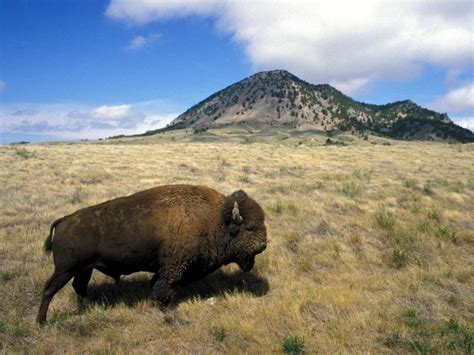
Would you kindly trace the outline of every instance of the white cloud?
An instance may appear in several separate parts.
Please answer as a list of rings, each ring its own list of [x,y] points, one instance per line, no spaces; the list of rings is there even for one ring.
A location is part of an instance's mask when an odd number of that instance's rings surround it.
[[[146,131],[160,128],[165,126],[179,114],[172,112],[164,100],[152,100],[150,101],[118,105],[103,105],[96,107],[88,107],[83,105],[67,104],[34,104],[22,103],[3,105],[0,109],[0,132],[12,132],[20,134],[30,134],[53,135],[72,139],[83,138],[91,139],[123,134],[138,134]]]
[[[453,121],[460,126],[468,129],[474,132],[474,117],[463,117],[461,118],[454,118]]]
[[[142,47],[146,44],[146,38],[140,35],[141,36],[138,36],[134,37],[126,48],[130,50],[138,49]]]
[[[189,16],[204,16],[214,18],[219,31],[230,34],[235,41],[242,44],[255,70],[286,69],[307,80],[318,83],[327,82],[336,84],[340,89],[355,92],[377,80],[409,80],[419,75],[425,65],[436,65],[452,71],[466,70],[472,64],[473,6],[470,0],[438,1],[377,1],[373,0],[359,1],[267,1],[206,1],[111,0],[105,14],[110,18],[134,25]]]
[[[123,19],[133,24],[145,24],[154,20],[165,18],[169,18],[177,16],[181,17],[191,15],[205,15],[214,11],[219,2],[217,0],[211,1],[200,1],[178,0],[171,1],[149,0],[113,0],[106,10],[106,15],[112,18],[119,19]]]
[[[2,93],[6,88],[6,84],[5,82],[0,80],[0,93]]]
[[[133,51],[141,49],[156,42],[161,36],[161,34],[157,33],[153,33],[146,36],[141,35],[135,36],[125,48],[126,50]]]
[[[104,105],[93,109],[91,112],[92,116],[99,119],[111,120],[115,120],[123,118],[129,116],[131,113],[131,105],[120,105],[110,106]]]
[[[361,78],[355,78],[346,80],[338,81],[334,81],[330,82],[330,84],[337,88],[345,94],[350,95],[354,93],[359,92],[364,88],[366,88],[370,81],[370,77],[365,77]]]
[[[469,110],[474,112],[474,83],[469,83],[464,85],[457,88],[453,89],[443,96],[428,104],[429,107],[435,110],[446,112],[464,112]]]

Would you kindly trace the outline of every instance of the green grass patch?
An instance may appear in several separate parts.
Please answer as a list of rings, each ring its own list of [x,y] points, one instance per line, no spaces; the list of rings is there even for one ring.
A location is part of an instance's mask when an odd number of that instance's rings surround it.
[[[22,316],[15,311],[7,313],[4,313],[0,319],[0,339],[2,338],[1,335],[2,334],[9,338],[19,338],[27,336],[31,333],[27,325],[25,317]]]
[[[404,267],[408,264],[409,258],[408,252],[405,250],[398,247],[394,247],[390,253],[389,262],[392,267],[399,269]]]
[[[224,327],[220,325],[216,325],[211,328],[211,332],[212,336],[217,342],[223,342],[226,336],[226,331]]]
[[[296,355],[301,354],[303,354],[305,349],[305,342],[304,338],[297,335],[291,334],[285,337],[282,344],[283,350],[286,354]]]
[[[239,181],[245,183],[250,183],[251,181],[250,176],[247,174],[243,174],[239,176]]]
[[[269,207],[269,210],[274,214],[278,214],[276,215],[282,214],[284,210],[284,206],[281,200],[277,200],[274,204]]]
[[[396,221],[395,215],[391,212],[385,209],[386,208],[381,208],[374,212],[375,213],[374,217],[377,224],[381,229],[388,231],[393,231],[395,227]]]
[[[6,281],[11,281],[17,278],[23,274],[20,271],[16,270],[13,271],[11,270],[7,271],[4,271],[0,273],[0,276],[1,280]]]
[[[403,322],[408,326],[414,328],[419,328],[424,325],[424,322],[422,318],[417,314],[416,310],[409,308],[411,309],[406,309],[403,314]]]
[[[402,313],[401,322],[409,328],[401,336],[401,331],[396,331],[388,335],[384,340],[384,345],[397,353],[411,352],[419,354],[436,354],[457,353],[474,354],[474,334],[473,330],[470,326],[460,323],[457,319],[453,318],[443,322],[425,320],[413,309],[407,309]]]
[[[351,198],[355,198],[359,196],[361,194],[362,190],[362,185],[359,183],[353,181],[349,181],[344,183],[343,184],[341,192],[346,196]]]

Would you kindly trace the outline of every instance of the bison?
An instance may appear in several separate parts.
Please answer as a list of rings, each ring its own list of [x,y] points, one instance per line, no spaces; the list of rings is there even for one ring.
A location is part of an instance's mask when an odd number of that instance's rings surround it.
[[[172,301],[177,287],[200,279],[224,265],[234,262],[246,273],[252,269],[256,255],[264,251],[267,243],[263,209],[241,189],[227,196],[207,187],[187,185],[164,185],[139,192],[132,195],[118,198],[93,206],[81,209],[53,222],[44,246],[45,251],[53,253],[55,271],[45,285],[36,322],[45,323],[49,304],[56,293],[73,278],[72,286],[80,297],[87,297],[87,286],[94,268],[115,278],[135,272],[144,271],[155,273],[152,279],[152,297],[166,305]]]

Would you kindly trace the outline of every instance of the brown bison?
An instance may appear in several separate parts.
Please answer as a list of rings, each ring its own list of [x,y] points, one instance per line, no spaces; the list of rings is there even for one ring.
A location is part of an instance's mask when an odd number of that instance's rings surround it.
[[[53,296],[73,277],[73,288],[80,297],[87,297],[87,287],[93,267],[115,278],[135,272],[142,271],[152,272],[153,297],[165,304],[172,301],[176,287],[198,280],[224,265],[235,262],[246,272],[252,270],[255,256],[266,249],[266,232],[263,209],[241,189],[227,196],[205,186],[167,185],[150,189],[79,210],[54,222],[45,243],[44,250],[53,252],[55,271],[45,285],[37,319],[40,324],[45,322],[49,304]]]

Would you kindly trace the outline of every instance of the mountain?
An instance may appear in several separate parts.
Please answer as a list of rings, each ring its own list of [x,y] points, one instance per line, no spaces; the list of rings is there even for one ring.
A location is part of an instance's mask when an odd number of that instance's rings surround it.
[[[198,131],[227,125],[282,126],[344,131],[359,134],[371,133],[406,140],[423,140],[457,142],[474,142],[474,133],[453,123],[446,114],[442,114],[421,107],[409,100],[395,102],[384,105],[376,105],[355,101],[328,84],[315,85],[307,82],[284,70],[275,70],[255,74],[224,89],[219,91],[193,106],[170,123],[165,130],[189,128],[193,128]],[[147,135],[155,133],[158,131],[149,131]]]

